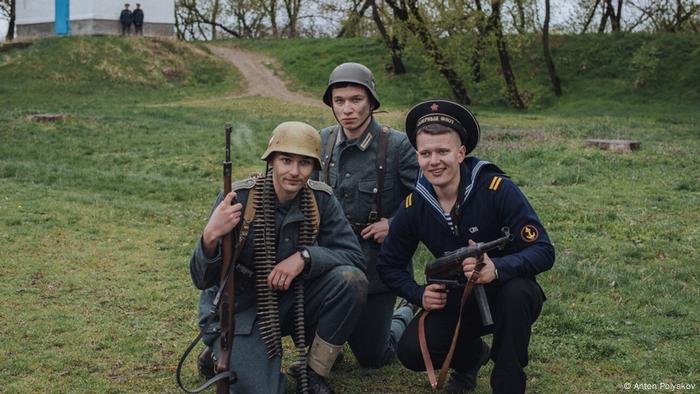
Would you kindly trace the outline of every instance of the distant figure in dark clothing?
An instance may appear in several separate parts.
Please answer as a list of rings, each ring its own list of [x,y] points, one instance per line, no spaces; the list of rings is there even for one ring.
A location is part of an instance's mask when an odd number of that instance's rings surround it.
[[[143,35],[143,29],[144,15],[143,11],[140,7],[140,3],[136,3],[136,8],[133,12],[132,14],[134,27],[135,27],[135,35]]]
[[[123,36],[131,34],[131,25],[133,22],[133,13],[129,9],[130,4],[126,3],[123,10],[121,12],[120,17],[120,21],[122,28],[121,35]]]

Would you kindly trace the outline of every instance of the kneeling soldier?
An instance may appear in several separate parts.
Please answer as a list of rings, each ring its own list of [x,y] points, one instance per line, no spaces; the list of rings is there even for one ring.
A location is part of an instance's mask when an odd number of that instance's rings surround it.
[[[551,268],[554,261],[554,249],[540,220],[518,187],[494,164],[468,156],[476,146],[479,138],[479,126],[472,114],[463,106],[444,100],[433,100],[416,105],[407,115],[406,130],[409,139],[415,148],[422,173],[414,192],[407,197],[396,213],[380,253],[377,269],[381,278],[390,288],[409,301],[423,306],[424,311],[412,321],[399,342],[398,357],[405,366],[414,370],[428,370],[432,385],[440,386],[448,371],[444,368],[439,381],[432,374],[431,365],[450,367],[453,371],[446,387],[448,392],[459,393],[474,389],[478,369],[491,358],[495,363],[491,376],[491,388],[496,393],[523,393],[527,379],[523,369],[528,363],[528,348],[532,325],[538,317],[545,298],[542,290],[535,280],[536,275]],[[502,227],[507,227],[516,237],[502,249],[483,255],[483,261],[470,256],[459,263],[466,277],[474,276],[475,283],[482,285],[488,302],[479,302],[478,291],[462,306],[462,291],[450,290],[442,282],[420,286],[405,270],[420,241],[437,257],[477,242],[488,242],[502,237]],[[491,351],[480,337],[488,332],[493,332],[493,347]]]
[[[363,256],[355,236],[330,188],[308,179],[314,170],[320,168],[320,136],[314,128],[301,122],[284,122],[275,129],[262,159],[268,162],[265,175],[234,182],[231,194],[218,196],[208,222],[190,260],[191,277],[196,287],[202,290],[200,301],[200,324],[204,334],[204,342],[213,349],[213,359],[219,355],[220,345],[218,316],[213,304],[218,291],[222,265],[221,238],[233,230],[233,249],[241,247],[235,266],[235,329],[229,365],[239,378],[231,387],[231,392],[254,393],[283,393],[285,388],[285,376],[281,372],[281,336],[292,335],[303,354],[303,338],[313,338],[305,365],[295,369],[297,376],[308,375],[308,379],[298,379],[297,387],[315,393],[332,393],[324,379],[353,329],[366,300],[367,280],[364,273]],[[300,387],[299,381],[304,381],[304,387]]]

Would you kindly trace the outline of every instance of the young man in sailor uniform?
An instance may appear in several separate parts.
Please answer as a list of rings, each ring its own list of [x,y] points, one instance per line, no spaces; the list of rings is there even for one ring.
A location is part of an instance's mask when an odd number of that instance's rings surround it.
[[[423,307],[425,339],[428,357],[438,369],[446,358],[461,311],[462,318],[454,355],[449,366],[452,372],[445,388],[449,392],[464,392],[475,388],[478,369],[492,358],[494,365],[490,382],[494,393],[523,393],[527,382],[524,368],[528,363],[528,348],[532,325],[539,315],[546,296],[534,277],[551,268],[554,262],[554,249],[539,218],[519,188],[495,165],[469,155],[478,143],[480,131],[477,121],[464,106],[445,100],[430,100],[416,105],[406,116],[406,133],[416,151],[422,174],[413,193],[409,194],[395,215],[381,249],[377,269],[382,280],[400,296]],[[495,250],[483,256],[484,267],[477,274],[475,283],[483,285],[493,323],[485,326],[473,292],[462,310],[460,300],[462,292],[459,288],[448,289],[444,284],[420,285],[405,271],[420,241],[437,257],[476,242],[487,242],[503,237],[502,227],[508,227],[515,238],[502,250]],[[410,324],[399,342],[398,357],[407,368],[417,371],[427,370],[419,341],[419,314]],[[470,278],[477,263],[476,258],[467,258],[461,263],[464,274]],[[492,348],[482,341],[481,336],[493,332]]]

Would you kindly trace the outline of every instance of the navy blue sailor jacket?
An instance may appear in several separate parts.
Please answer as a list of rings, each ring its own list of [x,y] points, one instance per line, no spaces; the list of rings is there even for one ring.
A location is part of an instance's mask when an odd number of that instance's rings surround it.
[[[400,296],[417,305],[421,305],[425,285],[419,285],[404,269],[410,262],[420,241],[424,244],[434,256],[438,257],[467,245],[469,239],[478,242],[488,242],[503,236],[500,228],[508,226],[515,239],[502,250],[493,250],[488,253],[498,271],[499,279],[487,285],[504,283],[515,277],[526,277],[535,280],[536,275],[551,268],[555,259],[554,248],[539,218],[523,193],[496,165],[469,156],[461,166],[461,177],[458,201],[460,206],[451,213],[444,213],[438,201],[432,186],[423,175],[419,178],[415,192],[408,195],[394,216],[388,236],[384,240],[379,256],[377,268],[379,275],[386,285]]]

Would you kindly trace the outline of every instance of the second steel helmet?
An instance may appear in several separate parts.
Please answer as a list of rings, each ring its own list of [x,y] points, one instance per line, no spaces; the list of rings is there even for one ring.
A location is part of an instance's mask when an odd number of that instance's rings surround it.
[[[363,86],[369,91],[371,98],[375,104],[375,110],[380,107],[380,102],[377,96],[376,89],[376,84],[371,70],[362,64],[349,62],[351,63],[344,63],[339,65],[331,72],[326,90],[323,96],[323,102],[330,107],[332,107],[332,93],[333,85],[340,83],[351,83]]]
[[[321,142],[320,135],[315,128],[305,123],[296,121],[290,121],[279,124],[273,131],[266,150],[260,159],[267,160],[271,153],[276,152],[280,152],[300,155],[310,157],[314,159],[317,168],[321,168],[320,152],[321,146]]]

